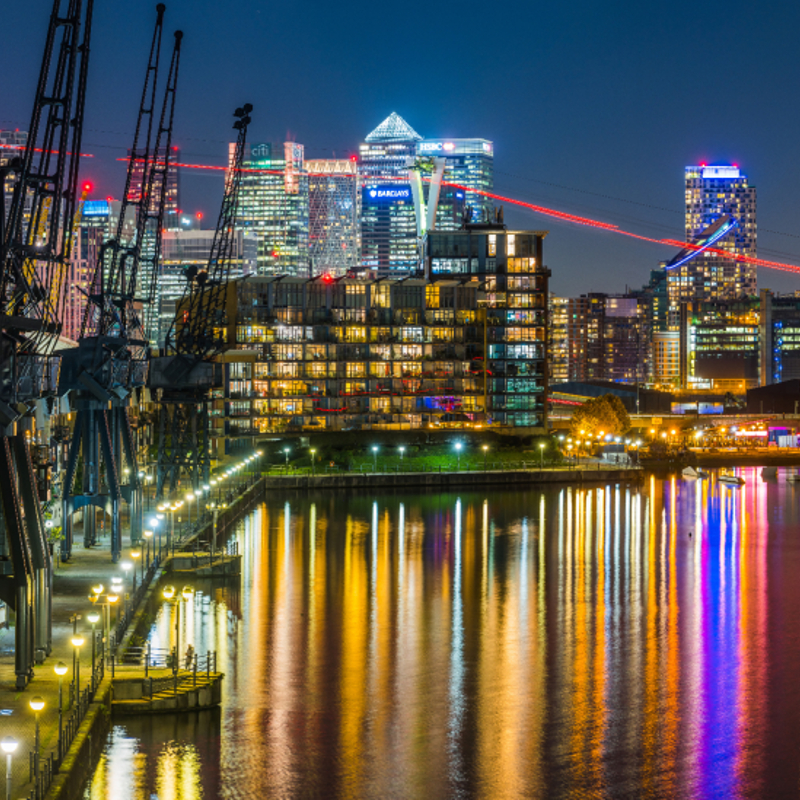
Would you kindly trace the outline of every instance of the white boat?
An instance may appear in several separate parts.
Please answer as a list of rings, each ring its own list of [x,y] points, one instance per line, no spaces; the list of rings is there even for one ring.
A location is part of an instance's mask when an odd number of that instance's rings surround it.
[[[707,478],[709,473],[699,468],[695,468],[688,466],[682,470],[682,476],[686,478]]]
[[[745,480],[742,478],[732,473],[729,473],[725,471],[721,471],[718,476],[718,480],[722,483],[732,486],[740,486],[745,484]]]
[[[786,472],[785,478],[787,482],[800,482],[800,473],[796,472]]]
[[[777,478],[777,467],[764,467],[761,471],[761,476],[763,480]]]

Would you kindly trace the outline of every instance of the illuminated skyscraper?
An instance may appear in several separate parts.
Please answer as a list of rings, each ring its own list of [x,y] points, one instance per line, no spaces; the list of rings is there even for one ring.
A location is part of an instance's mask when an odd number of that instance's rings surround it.
[[[305,171],[303,145],[292,142],[282,144],[256,143],[249,145],[249,157],[244,162],[237,214],[237,228],[256,235],[258,241],[257,270],[261,275],[308,275],[309,197],[308,177]],[[232,142],[229,153],[229,162],[233,157],[235,146]]]
[[[358,266],[360,259],[360,241],[361,195],[357,164],[355,160],[339,159],[319,159],[306,161],[309,193],[309,256],[314,274],[344,275]]]
[[[169,228],[178,227],[178,214],[180,210],[180,168],[174,165],[180,162],[180,152],[178,147],[173,146],[166,182],[166,196],[164,208],[164,227]],[[143,169],[137,161],[134,166],[129,194],[129,200],[138,201],[143,190]],[[155,212],[157,208],[157,197],[153,197],[150,211]],[[162,147],[159,151],[159,156],[163,160],[165,151]],[[132,152],[128,150],[129,158]]]
[[[417,144],[418,156],[444,157],[446,162],[444,181],[440,196],[436,219],[436,228],[442,230],[457,230],[461,226],[465,205],[471,209],[471,222],[488,221],[493,208],[492,199],[476,192],[493,192],[493,143],[485,139],[425,139]],[[449,183],[458,184],[468,190],[445,185]]]
[[[408,179],[407,163],[417,156],[417,144],[423,138],[394,112],[368,135],[360,148],[359,170],[363,185],[361,233],[362,267],[385,276],[401,276],[416,271],[420,260],[419,245],[411,189]]]
[[[757,255],[756,190],[737,166],[700,166],[685,167],[685,241],[700,246],[682,251],[666,265],[670,309],[669,326],[671,330],[677,329],[680,303],[689,300],[730,299],[756,294],[757,288],[755,266],[710,253],[708,249],[717,249],[751,257]]]

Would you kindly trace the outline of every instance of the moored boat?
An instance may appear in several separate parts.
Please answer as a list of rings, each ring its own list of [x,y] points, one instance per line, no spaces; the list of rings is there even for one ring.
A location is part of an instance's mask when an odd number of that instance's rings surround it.
[[[720,482],[730,486],[740,486],[745,484],[745,480],[742,478],[732,473],[725,471],[721,471],[717,477]]]
[[[763,480],[777,478],[777,467],[764,467],[761,471],[761,476]]]

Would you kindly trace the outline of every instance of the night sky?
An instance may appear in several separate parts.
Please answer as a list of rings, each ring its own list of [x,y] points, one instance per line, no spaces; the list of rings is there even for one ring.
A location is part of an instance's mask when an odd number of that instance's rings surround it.
[[[165,45],[177,27],[185,31],[175,129],[184,161],[224,165],[233,109],[246,101],[254,104],[250,141],[281,141],[288,137],[306,145],[306,157],[344,157],[356,151],[364,136],[394,110],[427,137],[484,137],[495,141],[495,190],[501,194],[614,223],[647,236],[683,238],[683,167],[701,162],[738,164],[758,189],[759,257],[800,263],[800,227],[797,223],[797,188],[800,181],[800,62],[797,57],[800,4],[783,0],[771,3],[666,2],[476,3],[415,2],[283,3],[172,0],[166,4]],[[96,0],[84,150],[96,156],[83,162],[83,176],[96,182],[98,196],[120,196],[125,175],[116,161],[130,144],[155,14],[155,2]],[[643,285],[654,268],[674,251],[507,208],[506,221],[515,227],[551,230],[544,249],[557,294],[620,290]],[[0,127],[27,129],[51,2],[32,0],[4,5],[1,57]],[[182,207],[216,218],[222,191],[221,176],[184,172]],[[761,269],[758,284],[781,291],[800,289],[800,277]]]

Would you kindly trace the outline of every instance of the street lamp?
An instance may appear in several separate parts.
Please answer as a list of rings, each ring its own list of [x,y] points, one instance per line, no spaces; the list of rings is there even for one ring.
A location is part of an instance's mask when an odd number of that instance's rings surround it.
[[[185,585],[180,594],[176,598],[176,591],[174,586],[170,585],[163,588],[162,594],[169,603],[175,597],[176,615],[176,625],[175,629],[176,635],[176,643],[174,669],[176,675],[179,668],[180,648],[180,616],[181,600],[189,600],[192,596],[194,592],[193,588]]]
[[[487,461],[488,445],[484,444],[482,447],[484,459],[484,471],[488,470],[487,469]]]
[[[75,668],[74,677],[76,688],[75,696],[79,699],[80,693],[80,648],[84,643],[84,637],[79,635],[75,635],[70,640],[75,649]]]
[[[54,670],[58,677],[59,681],[59,725],[58,748],[58,758],[60,763],[63,756],[63,676],[67,673],[68,669],[67,665],[62,660],[55,665]]]
[[[540,452],[540,468],[544,469],[543,468],[543,455],[546,444],[542,442],[540,442],[538,446],[539,446]]]
[[[187,506],[187,524],[190,530],[191,528],[191,501],[195,499],[195,494],[191,492],[186,494]]]
[[[311,461],[311,467],[312,475],[314,475],[315,471],[315,459],[316,449],[311,448],[313,449],[310,449]]]
[[[40,747],[39,740],[39,714],[43,709],[45,705],[44,699],[40,696],[35,696],[28,702],[35,715],[35,730],[34,753],[34,773],[37,787],[38,787],[39,769],[39,751]]]
[[[147,529],[143,531],[143,536],[146,541],[146,555],[145,560],[142,567],[142,572],[143,578],[145,569],[149,570],[150,564],[150,541],[154,534],[151,529]],[[156,521],[157,524],[157,520],[151,520],[151,524]]]
[[[100,622],[100,615],[95,611],[91,611],[85,616],[92,624],[92,677],[94,678],[95,648],[95,644],[97,641],[97,623]]]
[[[399,446],[399,448],[401,463],[401,465],[404,459],[405,446]]]
[[[6,800],[11,800],[12,784],[12,756],[18,746],[18,741],[11,736],[7,736],[0,742],[0,746],[6,754]]]
[[[457,458],[457,471],[460,471],[460,455],[462,447],[462,442],[456,442],[455,447]]]
[[[290,448],[286,447],[285,447],[283,451],[285,455],[285,464],[288,472],[288,463]]]
[[[374,472],[377,472],[377,457],[378,447],[376,446],[372,446],[373,460]]]

